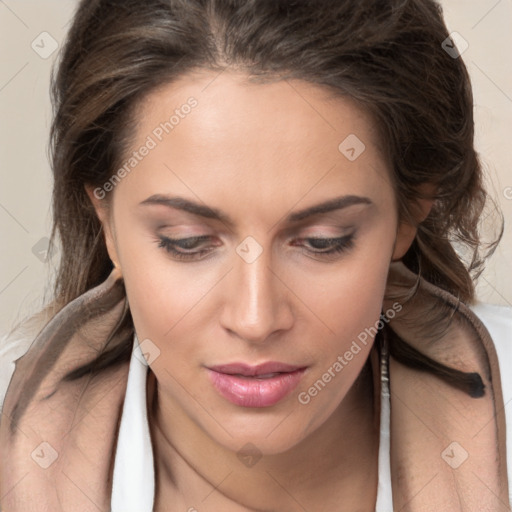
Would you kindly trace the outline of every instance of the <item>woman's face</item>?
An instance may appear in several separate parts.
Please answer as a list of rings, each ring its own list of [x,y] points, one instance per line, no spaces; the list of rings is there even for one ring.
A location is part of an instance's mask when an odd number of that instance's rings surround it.
[[[104,223],[109,253],[122,269],[136,333],[157,380],[160,399],[178,417],[186,418],[219,444],[235,450],[250,442],[264,453],[279,453],[297,444],[322,425],[339,408],[367,359],[380,315],[389,265],[397,243],[397,214],[389,169],[379,149],[376,128],[369,117],[347,100],[330,98],[324,89],[301,81],[281,81],[269,84],[248,84],[241,73],[193,73],[151,94],[139,110],[136,138],[123,170],[102,189],[95,189],[96,198],[113,188],[111,217],[97,209]]]

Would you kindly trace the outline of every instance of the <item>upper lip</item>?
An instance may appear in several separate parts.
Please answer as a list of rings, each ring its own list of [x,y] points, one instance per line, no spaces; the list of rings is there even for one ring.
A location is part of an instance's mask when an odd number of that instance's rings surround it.
[[[234,363],[209,367],[209,369],[216,372],[230,375],[257,376],[275,373],[288,373],[303,369],[304,367],[296,366],[279,362],[266,362],[258,365],[251,365],[243,363]]]

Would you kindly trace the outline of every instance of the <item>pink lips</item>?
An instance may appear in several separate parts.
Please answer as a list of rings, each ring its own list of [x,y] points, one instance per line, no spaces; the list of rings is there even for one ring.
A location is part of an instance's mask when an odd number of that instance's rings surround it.
[[[298,384],[306,368],[294,366],[276,362],[270,362],[255,366],[251,366],[243,363],[213,366],[207,369],[211,382],[220,394],[233,404],[244,407],[268,407],[276,404],[291,392]]]

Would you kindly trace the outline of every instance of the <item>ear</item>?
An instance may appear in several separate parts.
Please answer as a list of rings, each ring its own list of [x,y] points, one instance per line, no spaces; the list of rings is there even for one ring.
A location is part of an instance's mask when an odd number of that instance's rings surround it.
[[[407,221],[401,221],[398,227],[392,258],[392,261],[397,261],[401,259],[409,249],[413,242],[417,233],[417,227],[429,214],[433,204],[435,195],[436,187],[431,183],[423,183],[418,189],[419,193],[427,198],[418,198],[413,206],[412,211],[414,218],[414,225]]]
[[[105,239],[106,247],[110,258],[116,267],[120,268],[119,260],[114,237],[113,223],[110,216],[110,211],[103,200],[98,197],[93,191],[97,190],[90,186],[85,185],[85,190],[91,201],[98,217],[102,225]]]

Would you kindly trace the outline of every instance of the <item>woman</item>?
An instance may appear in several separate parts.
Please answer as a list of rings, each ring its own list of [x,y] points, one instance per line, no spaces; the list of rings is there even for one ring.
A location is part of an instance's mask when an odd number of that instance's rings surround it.
[[[309,511],[440,511],[509,510],[505,414],[499,364],[511,326],[510,310],[476,306],[473,280],[483,265],[477,227],[486,198],[473,141],[472,96],[465,65],[442,47],[449,37],[437,4],[427,0],[304,2],[197,0],[81,1],[53,85],[54,241],[58,235],[62,250],[54,303],[40,316],[42,329],[16,367],[5,396],[0,432],[0,502],[4,510]]]

